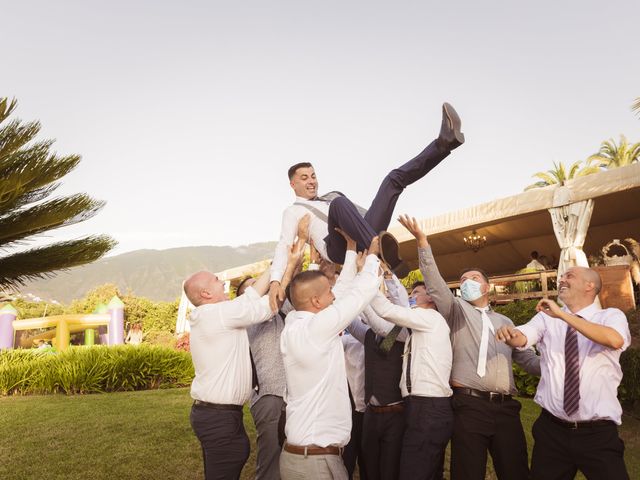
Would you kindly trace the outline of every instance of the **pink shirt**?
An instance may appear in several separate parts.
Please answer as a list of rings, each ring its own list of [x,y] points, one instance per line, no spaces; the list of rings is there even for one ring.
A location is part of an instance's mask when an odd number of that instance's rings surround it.
[[[595,343],[577,332],[580,363],[580,399],[578,412],[569,418],[563,409],[564,391],[565,359],[564,352],[567,323],[540,312],[527,324],[517,327],[527,338],[527,344],[524,348],[536,344],[541,356],[541,378],[534,401],[557,417],[569,421],[588,421],[600,419],[613,420],[617,425],[621,424],[622,409],[617,397],[617,390],[622,378],[622,372],[619,361],[620,355],[630,344],[630,334],[627,320],[623,312],[616,308],[601,309],[595,303],[575,313],[593,323],[613,328],[621,335],[624,341],[623,347],[617,350]],[[565,311],[573,314],[564,306]]]

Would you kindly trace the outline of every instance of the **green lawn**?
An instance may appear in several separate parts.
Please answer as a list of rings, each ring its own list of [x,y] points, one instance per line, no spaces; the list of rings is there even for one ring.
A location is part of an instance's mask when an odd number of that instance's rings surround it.
[[[200,448],[189,424],[190,397],[187,388],[149,391],[75,396],[0,397],[0,479],[38,480],[43,479],[199,479],[203,477]],[[624,416],[622,433],[627,448],[626,457],[631,478],[640,478],[640,439],[637,433],[640,429],[640,421],[630,416]],[[523,400],[522,418],[527,433],[539,410],[531,400]],[[252,454],[243,472],[242,479],[252,479],[255,462],[255,444],[252,444]],[[255,433],[249,413],[245,409],[245,423],[252,441]],[[490,471],[486,478],[495,478]],[[533,441],[528,434],[529,446]]]

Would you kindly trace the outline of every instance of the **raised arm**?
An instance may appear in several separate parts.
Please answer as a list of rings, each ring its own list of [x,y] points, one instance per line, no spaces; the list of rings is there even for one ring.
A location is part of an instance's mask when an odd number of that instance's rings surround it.
[[[401,215],[398,220],[416,239],[418,247],[419,267],[425,281],[427,292],[433,299],[439,312],[443,315],[445,319],[449,322],[454,305],[454,297],[440,273],[438,269],[425,233],[421,229],[416,219],[405,215]]]
[[[409,306],[409,297],[406,289],[400,281],[395,274],[391,273],[389,277],[385,274],[384,278],[384,282],[386,287],[389,294],[389,299],[393,304],[401,306]]]
[[[440,319],[440,315],[434,310],[419,308],[412,309],[408,307],[403,307],[393,304],[380,293],[378,293],[371,302],[371,306],[376,313],[383,318],[400,326],[422,331],[427,332],[433,331],[434,327],[434,323]]]
[[[319,345],[330,341],[350,324],[370,302],[378,290],[380,282],[379,271],[379,261],[377,255],[379,251],[379,242],[378,237],[374,237],[369,250],[371,254],[367,256],[363,269],[348,286],[344,293],[329,306],[315,315],[309,325],[310,335]]]
[[[270,308],[267,296],[261,297],[252,286],[246,289],[244,294],[229,301],[222,302],[216,305],[223,325],[228,328],[244,328],[253,324],[260,323],[273,317],[273,313]]]
[[[377,314],[369,304],[364,310],[362,314],[367,325],[378,335],[385,338],[393,328],[394,324],[384,319]],[[404,342],[408,336],[408,333],[406,329],[402,329],[396,338],[397,341]]]

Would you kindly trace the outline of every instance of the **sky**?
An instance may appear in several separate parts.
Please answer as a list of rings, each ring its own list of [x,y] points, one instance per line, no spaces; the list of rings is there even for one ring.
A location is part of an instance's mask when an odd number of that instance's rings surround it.
[[[302,160],[314,163],[321,191],[339,190],[367,208],[386,173],[414,156],[438,135],[442,102],[450,102],[460,114],[467,141],[434,170],[403,193],[395,211],[425,218],[518,193],[534,181],[532,174],[552,168],[554,160],[570,164],[597,151],[602,141],[624,134],[633,142],[640,141],[640,119],[629,107],[640,94],[639,1],[512,1],[266,1],[24,1],[2,5],[3,49],[0,71],[0,96],[14,97],[20,102],[15,117],[42,122],[40,139],[54,138],[57,153],[83,155],[77,170],[68,175],[56,195],[85,192],[108,203],[91,221],[52,231],[37,244],[100,233],[111,234],[119,243],[112,255],[138,249],[160,249],[197,245],[241,245],[278,239],[283,209],[295,199],[286,175],[289,166]]]

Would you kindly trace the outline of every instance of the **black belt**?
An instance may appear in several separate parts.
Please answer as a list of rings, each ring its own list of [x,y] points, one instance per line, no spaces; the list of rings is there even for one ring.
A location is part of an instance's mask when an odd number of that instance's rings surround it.
[[[193,405],[196,406],[209,408],[219,410],[233,410],[242,411],[243,407],[242,405],[228,404],[219,404],[207,402],[199,400],[194,400]]]
[[[542,409],[542,415],[543,415],[553,422],[563,427],[568,429],[572,429],[591,428],[601,426],[608,426],[615,425],[615,422],[608,420],[575,421],[567,421],[559,418],[555,416],[545,409]]]
[[[508,400],[512,400],[512,395],[495,392],[484,391],[463,387],[453,387],[452,389],[454,393],[467,395],[471,396],[485,399],[491,402],[501,403]]]

